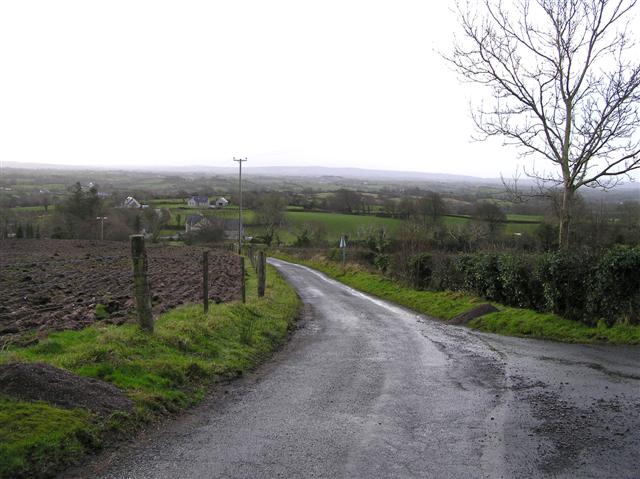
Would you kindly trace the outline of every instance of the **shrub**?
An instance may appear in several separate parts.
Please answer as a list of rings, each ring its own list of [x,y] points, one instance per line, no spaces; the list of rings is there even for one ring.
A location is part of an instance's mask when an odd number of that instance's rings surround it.
[[[433,255],[431,261],[431,279],[430,288],[437,290],[449,290],[456,291],[462,289],[463,279],[463,275],[457,266],[456,257],[449,255]]]
[[[512,306],[556,313],[568,319],[577,320],[589,325],[624,323],[635,324],[640,323],[640,247],[633,248],[620,246],[598,255],[579,251],[550,253],[539,255],[512,254],[508,253],[498,254],[492,253],[453,255],[424,253],[414,254],[404,261],[400,258],[394,262],[395,276],[419,289],[462,291],[494,301]]]
[[[542,256],[537,268],[536,275],[542,286],[543,296],[545,309],[570,319],[588,321],[585,317],[585,308],[588,296],[588,279],[593,269],[593,258],[586,253],[566,252],[554,252]]]
[[[503,302],[509,305],[524,308],[541,309],[542,285],[536,280],[533,274],[534,267],[531,261],[525,257],[520,255],[504,254],[499,257],[498,262],[500,292],[502,296]]]
[[[373,260],[373,264],[378,270],[384,274],[387,270],[389,266],[390,262],[390,256],[387,254],[383,254],[379,253],[381,254],[376,254]]]
[[[409,276],[411,284],[414,288],[421,290],[429,288],[431,284],[433,268],[432,267],[432,258],[430,254],[426,253],[421,253],[410,256],[408,262]]]
[[[97,319],[104,319],[108,317],[109,317],[109,313],[104,305],[100,303],[97,303],[95,307],[95,315]]]
[[[497,301],[502,301],[501,286],[499,280],[498,256],[494,254],[478,254],[476,255],[462,255],[459,259],[457,266],[463,278],[462,289],[482,297]]]
[[[618,246],[604,253],[598,261],[595,272],[591,279],[589,301],[589,313],[595,318],[600,318],[610,325],[616,322],[625,322],[635,324],[640,323],[640,247],[633,248]]]

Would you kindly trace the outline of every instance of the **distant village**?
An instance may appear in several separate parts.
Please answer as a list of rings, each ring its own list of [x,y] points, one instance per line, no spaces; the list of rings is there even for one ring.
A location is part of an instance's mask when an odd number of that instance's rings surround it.
[[[214,209],[223,208],[229,205],[229,201],[225,197],[220,197],[212,204],[208,196],[192,196],[184,201],[190,208],[200,208],[205,209],[209,208]],[[122,206],[125,208],[138,209],[143,209],[148,208],[149,205],[140,203],[134,196],[129,196],[124,199]]]
[[[198,233],[206,229],[218,229],[223,231],[226,239],[237,239],[239,231],[239,220],[235,219],[206,216],[202,214],[192,214],[185,218],[184,234],[193,234]],[[195,195],[185,199],[185,204],[190,208],[196,208],[204,210],[209,209],[221,209],[227,207],[230,203],[225,197],[218,197],[213,203],[208,196]],[[147,209],[150,205],[142,203],[132,196],[128,196],[123,202],[122,207],[130,209]],[[176,234],[165,239],[181,239],[181,233]],[[156,209],[156,214],[161,215],[161,209]],[[244,229],[240,234],[244,235]]]

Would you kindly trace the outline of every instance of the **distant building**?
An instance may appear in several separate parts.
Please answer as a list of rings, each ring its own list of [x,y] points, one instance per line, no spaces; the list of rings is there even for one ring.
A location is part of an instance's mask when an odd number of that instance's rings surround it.
[[[124,200],[123,205],[123,207],[126,208],[133,208],[131,209],[138,208],[136,209],[142,208],[142,204],[135,199],[134,197],[130,196],[129,196]]]
[[[238,238],[238,226],[239,222],[238,219],[225,219],[213,217],[206,217],[202,215],[188,215],[185,221],[185,233],[190,233],[200,231],[206,228],[213,227],[223,228],[225,238],[235,240]],[[241,232],[244,238],[244,227]]]
[[[210,205],[210,201],[208,197],[206,196],[191,196],[187,201],[187,203],[189,207],[201,208],[208,208]]]
[[[189,215],[185,220],[185,233],[189,233],[195,231],[199,231],[205,226],[209,224],[209,221],[202,215]]]
[[[236,241],[238,240],[238,231],[239,219],[224,219],[223,227],[226,238]],[[244,239],[244,226],[241,231],[242,236]]]
[[[215,206],[220,208],[225,207],[229,204],[229,201],[223,197],[219,197],[215,202]]]

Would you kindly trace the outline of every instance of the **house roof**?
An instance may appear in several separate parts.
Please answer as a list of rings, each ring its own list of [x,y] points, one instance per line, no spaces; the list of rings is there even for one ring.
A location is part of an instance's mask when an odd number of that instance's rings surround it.
[[[205,203],[209,202],[209,198],[206,196],[192,196],[190,199],[194,200],[197,203]]]
[[[222,197],[219,198],[215,201],[218,202],[223,202],[227,203],[229,202],[226,198]]]
[[[204,219],[204,216],[200,215],[189,215],[188,217],[187,215],[185,222],[189,225],[194,225],[198,223]]]

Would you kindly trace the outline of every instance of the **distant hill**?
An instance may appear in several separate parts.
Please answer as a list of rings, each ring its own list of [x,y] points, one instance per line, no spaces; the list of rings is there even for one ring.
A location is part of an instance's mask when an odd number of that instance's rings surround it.
[[[243,170],[248,176],[265,177],[315,178],[327,182],[343,179],[370,181],[409,181],[414,182],[489,185],[500,185],[502,181],[498,178],[487,178],[453,174],[354,168],[345,167],[299,166],[276,166],[254,167],[244,165]],[[7,161],[3,162],[4,168],[49,170],[102,171],[131,171],[189,175],[202,174],[229,176],[237,176],[238,167],[195,165],[146,167],[142,166],[122,167],[84,166],[62,165],[39,163],[23,163]],[[628,181],[616,187],[617,191],[640,191],[640,183]],[[523,178],[519,181],[521,188],[533,184],[532,180]],[[581,189],[582,193],[589,195],[593,192],[588,189]]]
[[[253,167],[245,165],[242,170],[250,175],[272,177],[283,177],[345,178],[367,180],[404,180],[446,182],[498,182],[501,180],[494,178],[484,178],[452,174],[405,171],[381,170],[354,168],[341,168],[314,166],[277,166]],[[39,163],[23,163],[11,161],[3,162],[5,168],[49,170],[107,170],[120,171],[124,170],[143,171],[153,171],[159,173],[183,174],[204,173],[219,175],[237,175],[238,167],[231,166],[227,167],[198,165],[148,167],[142,166],[123,167],[119,166],[110,167],[87,165],[80,166]]]
[[[367,180],[402,180],[448,182],[471,182],[475,183],[484,182],[499,182],[500,180],[495,178],[489,179],[470,176],[439,173],[433,173],[409,171],[380,170],[353,168],[343,168],[312,166],[273,166],[269,167],[242,167],[249,174],[261,176],[313,177],[318,178],[345,178]],[[220,168],[212,167],[192,167],[218,174],[233,174],[237,173],[237,168],[229,167]]]

